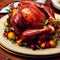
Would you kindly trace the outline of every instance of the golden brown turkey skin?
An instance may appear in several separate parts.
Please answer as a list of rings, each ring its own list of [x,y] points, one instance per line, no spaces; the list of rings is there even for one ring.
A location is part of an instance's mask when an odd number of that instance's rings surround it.
[[[23,25],[21,12],[17,11],[13,16],[12,14],[12,17],[10,21],[16,33],[19,35],[22,33],[23,29]]]
[[[23,5],[21,2],[21,6],[18,7],[22,10],[21,11],[23,16],[25,20],[28,24],[30,26],[32,26],[28,28],[42,28],[42,22],[45,22],[46,21],[46,17],[44,13],[37,8],[36,6],[32,6],[31,4],[29,5],[30,4],[27,5]]]
[[[36,36],[38,38],[39,37],[42,41],[42,38],[45,42],[46,39],[50,39],[52,35],[53,36],[55,34],[52,34],[56,31],[55,30],[53,26],[49,25],[44,28],[42,29],[39,29],[27,30],[22,33],[22,40],[24,41],[28,41],[36,39]],[[44,37],[41,36],[44,35]]]
[[[25,6],[25,5],[29,5],[34,6],[38,8],[44,13],[46,14],[44,15],[48,15],[47,16],[50,21],[50,22],[54,22],[55,20],[54,14],[53,10],[49,7],[42,4],[42,5],[39,4],[35,2],[31,1],[28,1],[24,2],[20,2],[18,5],[18,6],[20,9],[22,5]]]
[[[35,29],[42,29],[43,28],[43,24],[46,20],[48,18],[50,22],[54,22],[55,21],[54,14],[54,13],[51,8],[47,7],[48,6],[41,5],[35,2],[29,1],[21,1],[23,2],[19,2],[18,7],[18,9],[13,9],[12,11],[12,15],[10,21],[16,33],[16,34],[21,35],[23,31],[25,31],[27,29],[32,29],[30,30]]]

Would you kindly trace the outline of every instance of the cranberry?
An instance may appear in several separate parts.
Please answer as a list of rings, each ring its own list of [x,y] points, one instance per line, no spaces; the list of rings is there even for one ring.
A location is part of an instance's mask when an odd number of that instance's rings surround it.
[[[6,32],[4,32],[3,35],[7,37],[8,33]]]
[[[44,43],[47,44],[46,40]]]
[[[51,47],[50,46],[49,42],[47,42],[46,45],[47,48]]]
[[[59,29],[60,29],[60,25],[58,25],[54,28]]]
[[[16,40],[19,40],[19,38],[20,37],[16,36]]]
[[[42,43],[39,39],[38,41],[38,45],[41,45]]]
[[[36,49],[35,45],[31,45],[31,47],[34,51]]]
[[[60,38],[60,36],[57,36],[57,38]]]

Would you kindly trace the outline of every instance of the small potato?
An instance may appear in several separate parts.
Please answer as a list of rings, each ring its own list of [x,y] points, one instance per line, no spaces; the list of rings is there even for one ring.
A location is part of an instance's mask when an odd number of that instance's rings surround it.
[[[16,41],[18,45],[22,45],[22,40],[20,39]]]
[[[4,21],[4,25],[6,28],[8,24],[7,21]]]
[[[56,42],[54,40],[50,40],[49,42],[51,47],[56,47]]]
[[[43,49],[45,48],[45,43],[43,43],[39,46]]]
[[[11,39],[9,40],[14,39],[15,35],[15,33],[13,32],[9,32],[8,35],[8,39]]]

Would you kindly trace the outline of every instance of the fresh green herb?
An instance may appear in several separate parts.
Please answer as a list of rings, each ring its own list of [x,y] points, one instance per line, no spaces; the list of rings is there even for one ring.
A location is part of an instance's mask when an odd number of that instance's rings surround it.
[[[7,20],[8,26],[6,27],[11,27],[12,26],[10,22],[10,19],[8,17]]]
[[[11,19],[7,18],[7,22],[10,22],[10,20]]]
[[[16,43],[15,42],[15,40],[12,40],[12,44]]]
[[[10,9],[6,9],[6,11],[11,12],[13,11]]]
[[[48,25],[50,23],[48,19],[47,19],[45,23],[43,23],[44,26]]]
[[[57,19],[55,22],[56,25],[60,25],[60,20],[58,21]]]
[[[6,12],[7,10],[9,17],[12,13],[12,10],[10,9],[6,9]]]
[[[57,41],[55,40],[60,40],[60,38],[56,38],[60,35],[60,33],[56,33],[53,37],[54,40]]]
[[[41,48],[38,46],[40,45],[35,44],[37,45],[35,45],[37,49]]]
[[[11,41],[12,41],[12,44],[16,42],[15,40],[16,40],[15,36]]]
[[[60,25],[60,21],[58,20],[55,21],[53,26],[56,27],[54,26]]]
[[[24,41],[22,44],[26,47],[27,47],[27,45]]]
[[[14,8],[18,9],[18,7],[16,7]]]
[[[5,33],[7,29],[5,27],[4,31]]]
[[[10,23],[6,26],[8,27],[11,27],[12,25]]]

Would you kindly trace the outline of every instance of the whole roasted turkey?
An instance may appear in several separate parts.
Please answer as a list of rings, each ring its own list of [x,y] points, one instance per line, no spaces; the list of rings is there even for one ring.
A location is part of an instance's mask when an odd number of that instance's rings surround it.
[[[44,40],[48,40],[49,39],[53,37],[51,36],[53,36],[55,31],[54,27],[50,24],[45,27],[44,27],[43,23],[45,23],[48,18],[49,22],[53,23],[55,20],[54,13],[51,8],[48,7],[44,5],[40,5],[39,3],[30,1],[21,1],[20,3],[19,1],[18,8],[19,9],[15,9],[12,5],[11,3],[10,7],[12,8],[12,15],[10,17],[10,21],[15,31],[15,33],[21,36],[23,41],[34,40],[37,36],[37,38],[41,39],[42,36],[45,36],[43,38]]]

